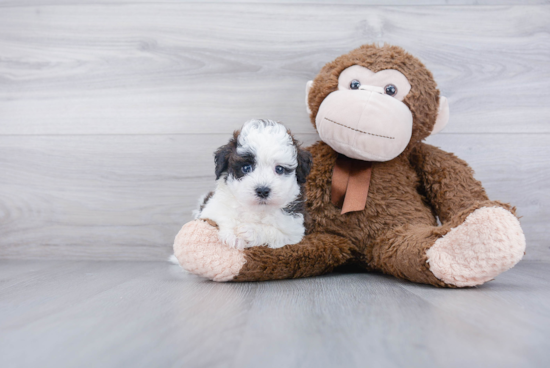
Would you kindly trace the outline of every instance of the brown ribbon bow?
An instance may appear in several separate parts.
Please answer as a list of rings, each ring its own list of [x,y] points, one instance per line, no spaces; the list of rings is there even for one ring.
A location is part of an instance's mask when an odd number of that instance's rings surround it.
[[[362,211],[365,207],[369,190],[372,167],[371,162],[352,159],[342,155],[339,155],[333,168],[331,196],[331,202],[336,206],[342,208],[341,214],[356,211]]]

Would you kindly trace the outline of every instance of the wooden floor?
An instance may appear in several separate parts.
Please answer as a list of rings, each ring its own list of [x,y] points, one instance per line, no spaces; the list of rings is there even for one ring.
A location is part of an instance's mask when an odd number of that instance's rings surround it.
[[[0,261],[0,364],[1,368],[22,367],[323,367],[550,367],[550,264],[531,261],[523,262],[507,273],[479,288],[451,290],[413,284],[382,275],[370,274],[335,274],[307,279],[257,283],[213,283],[186,273],[177,266],[165,262],[33,261]]]

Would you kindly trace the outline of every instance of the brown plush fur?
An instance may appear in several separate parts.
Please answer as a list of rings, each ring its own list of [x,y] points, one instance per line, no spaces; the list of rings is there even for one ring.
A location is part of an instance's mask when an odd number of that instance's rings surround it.
[[[509,205],[489,200],[480,182],[474,179],[472,168],[452,154],[420,142],[431,133],[437,116],[439,92],[431,74],[421,62],[398,47],[366,45],[338,58],[324,67],[314,81],[309,97],[313,125],[320,105],[327,95],[337,89],[338,77],[343,70],[353,65],[361,65],[375,72],[386,69],[397,69],[407,77],[411,85],[411,91],[403,101],[413,113],[413,133],[410,143],[403,153],[391,161],[373,163],[369,193],[365,210],[341,214],[341,210],[331,203],[331,181],[333,169],[338,153],[321,141],[309,148],[313,158],[313,167],[306,183],[307,209],[309,213],[308,233],[300,243],[277,249],[258,247],[245,250],[247,262],[234,281],[247,281],[303,277],[323,274],[345,264],[358,264],[367,270],[376,270],[415,282],[451,287],[435,277],[428,269],[426,252],[438,239],[463,222],[470,213],[483,206],[499,206],[514,212]],[[443,225],[438,226],[437,217]]]

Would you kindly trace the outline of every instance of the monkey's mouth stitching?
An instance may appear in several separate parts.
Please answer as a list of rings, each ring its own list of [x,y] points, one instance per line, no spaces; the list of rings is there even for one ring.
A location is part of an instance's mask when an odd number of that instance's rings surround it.
[[[324,119],[335,124],[342,126],[351,130],[356,131],[360,133],[366,134],[383,138],[390,139],[395,139],[395,137],[384,136],[371,133],[362,131],[345,125],[324,117]]]

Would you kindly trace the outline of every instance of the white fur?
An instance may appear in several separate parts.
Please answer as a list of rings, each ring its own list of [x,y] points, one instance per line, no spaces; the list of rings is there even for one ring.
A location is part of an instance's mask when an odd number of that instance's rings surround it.
[[[244,125],[238,138],[238,146],[237,151],[239,155],[249,153],[255,157],[255,163],[253,171],[238,179],[230,175],[224,174],[217,181],[217,186],[214,194],[197,217],[210,219],[216,222],[219,227],[219,237],[221,241],[232,247],[240,249],[255,246],[266,245],[272,248],[279,248],[289,244],[296,244],[301,240],[305,232],[303,214],[287,214],[283,209],[298,198],[301,189],[297,181],[295,169],[291,174],[278,175],[274,168],[279,165],[294,170],[297,166],[297,149],[286,129],[282,124],[267,120],[251,120]],[[269,197],[263,200],[256,196],[255,188],[266,185],[271,191]]]

